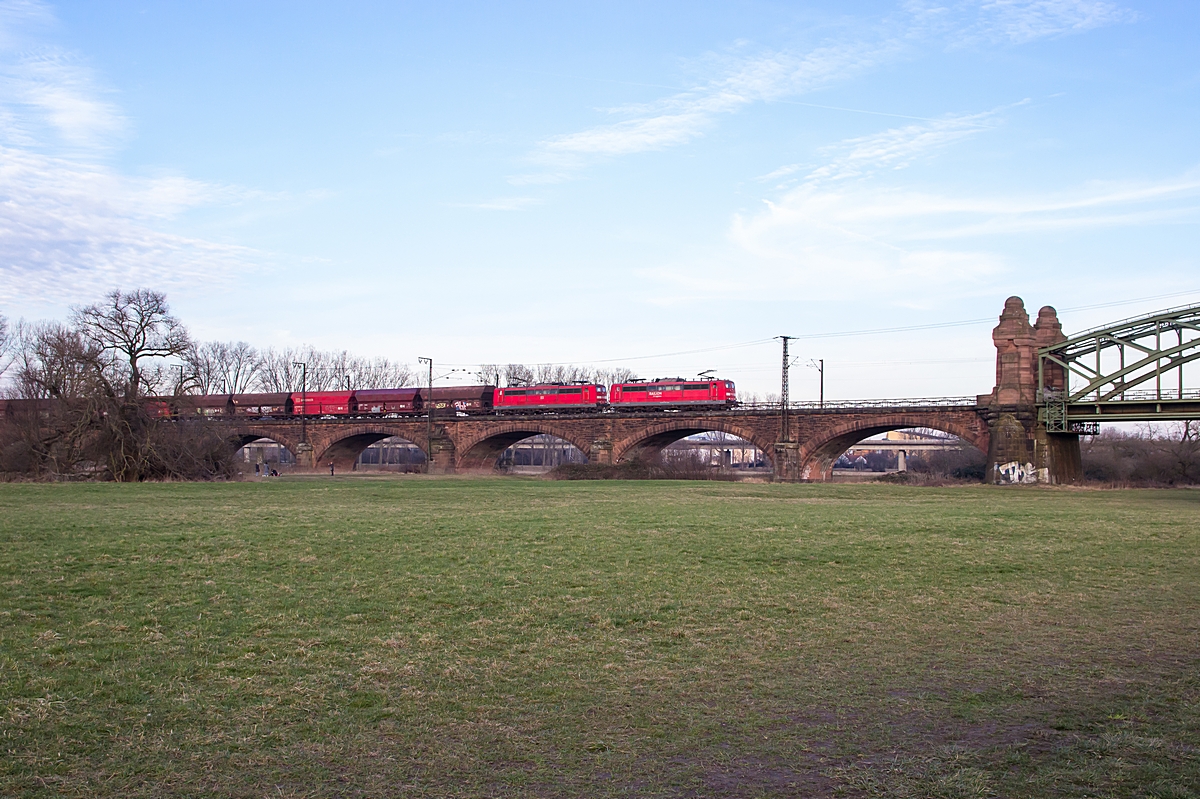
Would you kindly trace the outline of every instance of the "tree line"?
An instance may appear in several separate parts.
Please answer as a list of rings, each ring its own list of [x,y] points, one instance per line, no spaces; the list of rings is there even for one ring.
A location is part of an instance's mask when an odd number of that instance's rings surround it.
[[[30,476],[55,478],[100,477],[119,481],[210,478],[233,475],[232,450],[215,432],[198,423],[165,424],[151,413],[143,399],[171,382],[169,359],[182,357],[192,345],[184,325],[170,313],[164,294],[143,289],[130,292],[113,291],[100,302],[72,308],[68,322],[23,323],[12,329],[3,323],[4,370],[8,381],[8,393],[33,401],[6,415],[0,431],[0,471]]]
[[[155,415],[145,398],[199,394],[311,391],[403,387],[421,383],[410,366],[384,358],[362,358],[345,351],[324,351],[312,347],[259,349],[246,342],[195,342],[182,322],[172,314],[163,293],[147,289],[109,292],[100,302],[73,307],[67,320],[12,324],[0,314],[0,376],[6,397],[44,402],[20,405],[23,411],[7,415],[0,426],[0,473],[56,478],[99,477],[122,481],[153,479],[203,479],[233,475],[233,452],[227,442],[198,420],[164,420]],[[619,382],[637,377],[631,369],[596,370],[568,365],[485,364],[474,375],[489,385],[524,385],[540,382]]]
[[[566,384],[581,383],[609,385],[638,379],[637,372],[626,367],[594,368],[565,364],[543,364],[530,366],[525,364],[510,363],[505,365],[495,364],[482,364],[476,374],[483,383],[488,385],[516,387],[543,384]]]

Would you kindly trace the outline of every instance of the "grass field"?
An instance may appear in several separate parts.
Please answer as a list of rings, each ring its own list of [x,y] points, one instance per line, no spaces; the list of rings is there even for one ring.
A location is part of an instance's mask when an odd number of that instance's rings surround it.
[[[229,484],[0,485],[0,794],[39,796],[583,796],[1200,797],[1200,491],[1128,491],[815,485],[346,477]]]

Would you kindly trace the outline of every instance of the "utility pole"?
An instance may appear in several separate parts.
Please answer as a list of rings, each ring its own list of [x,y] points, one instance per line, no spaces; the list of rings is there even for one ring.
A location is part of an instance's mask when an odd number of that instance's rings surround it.
[[[823,396],[824,374],[823,359],[819,359],[815,360],[810,360],[809,367],[818,369],[819,373],[819,407],[823,409]]]
[[[779,336],[783,343],[782,364],[781,399],[781,431],[780,440],[785,443],[790,442],[789,413],[789,363],[788,342],[795,337]]]
[[[303,362],[293,362],[292,366],[302,368],[302,398],[301,407],[302,405],[301,416],[302,428],[301,435],[301,443],[307,444],[307,410],[308,412],[306,397],[306,371],[307,365]]]
[[[428,374],[428,394],[426,398],[427,422],[427,462],[426,475],[431,472],[433,456],[432,449],[433,423],[434,404],[432,391],[433,387],[433,358],[418,357],[418,362],[428,364],[429,369]]]

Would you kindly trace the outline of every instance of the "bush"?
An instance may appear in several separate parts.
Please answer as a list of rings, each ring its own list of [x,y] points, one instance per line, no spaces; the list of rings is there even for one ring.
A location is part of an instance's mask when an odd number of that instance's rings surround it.
[[[1111,485],[1192,485],[1200,483],[1200,422],[1182,422],[1162,427],[1147,426],[1135,431],[1106,430],[1100,435],[1083,439],[1080,444],[1085,480]]]
[[[907,462],[909,472],[925,475],[934,478],[967,481],[984,481],[986,473],[986,455],[978,449],[963,445],[960,449],[924,452],[911,456]]]

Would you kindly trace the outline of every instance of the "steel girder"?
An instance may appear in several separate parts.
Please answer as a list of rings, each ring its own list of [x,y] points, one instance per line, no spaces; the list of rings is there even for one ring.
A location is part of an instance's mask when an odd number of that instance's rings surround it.
[[[1050,432],[1070,432],[1073,422],[1098,419],[1155,420],[1200,418],[1200,390],[1186,384],[1184,366],[1200,358],[1200,304],[1194,304],[1117,322],[1079,334],[1038,351],[1038,402],[1043,405],[1043,418]],[[1046,385],[1053,364],[1065,372],[1065,385],[1054,387]]]

